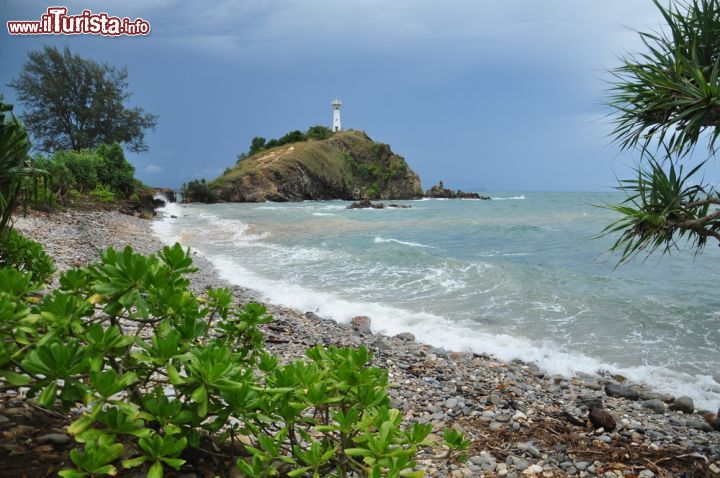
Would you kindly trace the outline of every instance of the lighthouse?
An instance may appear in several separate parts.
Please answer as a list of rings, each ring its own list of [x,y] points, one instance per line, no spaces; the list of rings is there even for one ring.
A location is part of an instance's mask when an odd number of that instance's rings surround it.
[[[338,132],[342,130],[341,126],[340,111],[340,107],[342,106],[342,102],[337,98],[331,103],[333,110],[333,120],[332,129],[334,132]]]

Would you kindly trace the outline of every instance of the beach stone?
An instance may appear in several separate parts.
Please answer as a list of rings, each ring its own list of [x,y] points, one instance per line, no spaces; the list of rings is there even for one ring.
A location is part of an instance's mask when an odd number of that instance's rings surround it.
[[[612,397],[627,398],[625,399],[636,401],[640,399],[639,394],[637,391],[614,382],[610,382],[605,385],[605,391],[608,396]]]
[[[638,478],[653,478],[655,477],[655,473],[650,470],[646,469],[643,469],[638,475],[637,474]]]
[[[522,471],[528,468],[528,463],[525,461],[521,459],[516,457],[512,457],[511,460],[514,465],[516,470],[518,471]]]
[[[408,342],[413,342],[415,341],[415,337],[412,333],[406,332],[395,335],[395,337],[401,340]]]
[[[694,411],[694,403],[691,397],[684,396],[675,399],[669,406],[670,409],[676,411],[680,411],[687,414],[692,414]]]
[[[536,465],[538,464],[535,464],[531,465],[523,471],[522,475],[536,475],[541,473],[544,471],[542,466]]]
[[[654,413],[663,414],[666,412],[666,406],[661,400],[657,399],[648,400],[641,402],[642,408],[652,410]]]
[[[590,465],[590,463],[585,461],[577,461],[574,466],[579,470],[581,471],[585,471]]]
[[[701,419],[691,419],[687,421],[687,427],[693,429],[708,432],[713,432],[713,427],[705,421]]]
[[[371,333],[371,319],[366,316],[357,316],[352,318],[350,322],[353,328],[358,331],[362,333]]]
[[[531,443],[527,442],[521,442],[516,444],[516,448],[521,451],[527,453],[535,458],[540,458],[542,455],[538,449]]]
[[[588,416],[591,422],[596,429],[601,428],[607,431],[613,431],[616,427],[616,421],[612,415],[608,412],[600,408],[592,408],[590,411]]]
[[[459,402],[457,398],[450,398],[445,401],[444,406],[444,407],[448,409],[452,409],[456,408],[459,404]]]
[[[58,445],[61,446],[70,443],[71,439],[68,435],[56,433],[50,433],[37,437],[36,440],[39,444],[43,444],[50,443],[54,445]]]

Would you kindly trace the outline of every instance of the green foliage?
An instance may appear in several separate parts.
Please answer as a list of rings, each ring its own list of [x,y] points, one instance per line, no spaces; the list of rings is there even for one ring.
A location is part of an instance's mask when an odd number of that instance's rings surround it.
[[[74,190],[81,194],[96,190],[106,190],[120,194],[124,198],[131,197],[141,186],[134,176],[135,169],[125,158],[123,150],[117,142],[110,145],[101,145],[93,150],[71,151],[58,151],[51,157],[38,156],[34,159],[34,164],[48,173],[47,183],[49,190],[61,197],[72,196]]]
[[[11,113],[13,106],[2,103],[2,99],[0,95],[0,233],[6,232],[13,211],[18,203],[21,195],[32,196],[33,192],[37,192],[38,188],[37,181],[43,172],[34,168],[28,156],[31,144],[24,126]],[[10,113],[9,118],[6,118],[6,113]]]
[[[309,128],[305,134],[307,139],[322,140],[330,138],[335,133],[331,129],[325,126],[320,125],[316,125]]]
[[[278,141],[278,145],[282,145],[305,141],[307,139],[304,133],[298,130],[295,130],[288,133],[281,137]]]
[[[251,142],[248,152],[239,154],[237,157],[236,163],[240,162],[248,157],[264,150],[288,144],[306,141],[310,139],[317,140],[322,140],[331,137],[334,133],[331,129],[321,125],[317,125],[309,128],[306,133],[296,130],[290,132],[278,139],[267,140],[263,137],[254,137]]]
[[[689,181],[705,163],[684,174],[679,162],[706,138],[712,154],[720,132],[720,0],[671,1],[667,7],[654,0],[667,25],[659,32],[639,33],[647,51],[640,54],[623,58],[621,66],[613,71],[614,77],[610,92],[610,104],[616,111],[614,139],[624,149],[638,148],[643,156],[634,179],[621,181],[619,188],[627,197],[624,204],[609,207],[621,214],[621,218],[606,228],[605,233],[621,235],[612,248],[622,252],[621,263],[644,251],[650,253],[659,250],[665,253],[678,246],[678,240],[685,239],[699,253],[710,237],[720,241],[720,195],[711,187]],[[656,159],[648,150],[655,145],[663,154],[662,159]]]
[[[121,251],[108,248],[94,265],[65,272],[60,276],[60,288],[37,298],[30,275],[13,268],[0,268],[0,376],[4,388],[24,387],[41,406],[50,407],[57,403],[68,409],[85,406],[68,429],[80,446],[69,455],[74,468],[59,472],[65,478],[115,475],[119,468],[141,468],[154,478],[202,458],[210,450],[233,450],[240,476],[366,476],[377,477],[424,476],[413,469],[419,448],[434,444],[427,440],[432,426],[417,424],[403,426],[401,412],[388,407],[387,372],[369,365],[372,358],[366,348],[351,349],[317,346],[307,351],[307,358],[283,365],[265,350],[261,327],[272,320],[258,303],[236,306],[228,289],[211,289],[201,298],[191,292],[186,275],[194,270],[189,252],[176,245],[146,257],[127,248]],[[462,453],[468,448],[462,438],[448,434],[447,446]],[[242,436],[242,446],[232,446]]]
[[[55,267],[51,258],[46,254],[42,245],[25,237],[13,230],[9,230],[4,232],[0,233],[0,267],[13,267],[20,271],[26,272],[31,274],[33,279],[38,282],[44,282],[54,273]]]
[[[213,203],[217,201],[214,194],[204,178],[197,180],[192,180],[187,183],[183,183],[180,190],[183,202],[194,202]]]
[[[657,0],[653,0],[666,22],[666,28],[658,32],[639,34],[648,52],[623,58],[621,66],[612,71],[615,78],[610,91],[610,104],[617,110],[616,125],[613,135],[623,148],[639,146],[646,148],[655,140],[667,146],[670,153],[686,154],[692,150],[705,130],[709,130],[711,149],[720,134],[718,119],[720,111],[720,0],[671,1],[667,8]]]
[[[643,251],[649,254],[659,250],[666,254],[678,246],[678,239],[686,239],[699,253],[707,243],[708,238],[714,238],[720,241],[720,212],[711,210],[712,204],[720,204],[720,194],[695,182],[693,178],[704,163],[702,163],[686,174],[682,165],[677,166],[671,162],[667,171],[659,161],[651,160],[648,169],[637,169],[637,178],[622,181],[620,188],[628,197],[623,204],[608,207],[621,214],[621,218],[608,226],[603,233],[608,234],[620,233],[619,237],[613,245],[612,250],[621,252],[621,263],[631,259]]]
[[[135,169],[125,158],[123,150],[119,143],[115,142],[111,144],[100,144],[95,151],[98,157],[97,170],[97,175],[99,182],[111,188],[112,190],[120,192],[127,197],[135,190],[135,181],[134,177]]]
[[[262,137],[254,137],[251,142],[250,148],[247,155],[252,155],[266,148],[266,139]]]
[[[102,144],[123,143],[133,152],[148,150],[144,140],[145,129],[154,129],[158,116],[146,113],[139,107],[128,107],[127,102],[130,96],[127,79],[128,75],[126,68],[119,69],[72,54],[67,46],[61,51],[53,46],[45,46],[42,50],[30,52],[28,58],[18,78],[9,84],[16,89],[18,97],[25,107],[24,121],[35,138],[40,141],[40,148],[45,151],[92,149]]]
[[[105,203],[110,203],[114,202],[116,198],[116,193],[107,186],[101,185],[97,185],[90,193],[90,195]]]
[[[443,431],[443,436],[445,444],[448,449],[447,459],[449,463],[453,461],[459,462],[463,462],[467,460],[467,451],[470,445],[470,441],[465,438],[464,433],[454,428],[450,428]]]

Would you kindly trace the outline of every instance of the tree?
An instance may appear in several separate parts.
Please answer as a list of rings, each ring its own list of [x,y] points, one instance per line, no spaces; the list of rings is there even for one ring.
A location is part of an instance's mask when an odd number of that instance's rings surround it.
[[[299,130],[295,130],[286,134],[278,140],[279,145],[289,144],[292,143],[301,142],[306,140],[305,134]]]
[[[262,137],[255,137],[251,140],[251,144],[248,155],[252,155],[266,148],[266,139]]]
[[[130,107],[125,104],[131,95],[128,91],[127,68],[120,69],[72,54],[67,46],[61,51],[52,46],[45,46],[42,51],[31,51],[18,78],[8,85],[17,90],[19,100],[24,104],[26,110],[22,117],[30,133],[40,142],[39,149],[46,151],[65,149],[79,150],[93,148],[101,144],[122,143],[135,152],[148,150],[144,140],[145,131],[156,127],[157,116],[146,113],[139,107]]]
[[[331,129],[325,126],[320,125],[316,125],[309,128],[305,135],[307,139],[311,139],[322,140],[326,139],[332,136],[335,133]]]
[[[666,8],[657,0],[653,0],[667,24],[661,32],[639,33],[648,51],[622,58],[622,65],[614,70],[610,93],[610,105],[616,109],[614,139],[623,150],[638,149],[642,154],[635,178],[621,181],[619,189],[628,195],[624,203],[610,207],[623,216],[605,229],[606,233],[621,233],[611,249],[622,252],[621,263],[644,251],[649,254],[659,250],[666,254],[677,247],[680,240],[687,240],[699,253],[711,238],[720,242],[720,194],[711,186],[695,179],[704,166],[704,161],[687,172],[683,165],[699,143],[707,142],[710,155],[714,155],[716,142],[720,134],[720,0],[673,0]]]

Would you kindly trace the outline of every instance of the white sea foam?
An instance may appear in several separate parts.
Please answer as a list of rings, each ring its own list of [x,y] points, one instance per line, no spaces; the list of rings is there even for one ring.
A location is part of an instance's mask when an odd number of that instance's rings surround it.
[[[570,376],[578,372],[593,374],[602,371],[621,374],[631,381],[651,384],[658,391],[678,396],[685,395],[692,396],[698,407],[713,408],[720,400],[720,384],[711,377],[702,375],[695,376],[654,366],[620,367],[612,363],[606,363],[579,353],[565,351],[557,344],[549,340],[537,341],[505,334],[494,334],[479,330],[477,324],[461,324],[428,312],[415,312],[380,304],[353,301],[328,292],[318,292],[296,284],[262,277],[243,267],[233,259],[225,256],[214,256],[209,258],[222,278],[236,284],[254,288],[260,292],[268,301],[305,311],[313,311],[321,316],[341,322],[347,322],[356,315],[366,315],[372,318],[372,331],[389,335],[411,331],[419,341],[451,350],[490,354],[505,362],[517,359],[536,363],[549,373]]]
[[[388,243],[394,243],[411,247],[426,248],[433,248],[435,247],[419,243],[394,239],[393,238],[387,239],[380,236],[376,236],[373,242],[377,244]]]
[[[334,216],[337,214],[329,213],[322,213],[316,212],[312,214],[315,216]]]
[[[521,196],[503,197],[491,197],[492,200],[524,200],[527,198],[523,195],[519,195]]]
[[[178,217],[183,214],[183,207],[176,203],[168,202],[166,201],[165,205],[157,210],[160,214],[160,218],[152,222],[152,228],[155,235],[159,237],[161,241],[167,244],[173,244],[176,242],[180,242],[180,236],[173,231],[173,224],[176,220],[172,216]]]
[[[570,351],[561,345],[562,334],[545,340],[525,338],[504,333],[490,333],[480,320],[461,322],[420,310],[412,310],[356,299],[358,294],[343,292],[331,292],[332,282],[325,284],[313,283],[313,289],[298,284],[304,279],[296,275],[283,280],[272,279],[243,267],[244,263],[229,256],[219,256],[207,248],[201,252],[215,265],[221,277],[231,282],[258,290],[268,301],[296,308],[302,311],[314,311],[322,316],[344,323],[356,315],[369,315],[372,319],[373,330],[390,335],[406,331],[414,333],[419,341],[453,350],[463,350],[491,354],[502,360],[519,359],[536,363],[550,373],[569,376],[576,372],[594,373],[601,370],[620,374],[635,382],[644,382],[661,392],[692,397],[698,407],[712,409],[720,402],[720,384],[708,374],[693,375],[656,365],[619,366],[584,354],[579,351]],[[252,233],[243,221],[227,219],[169,202],[160,212],[160,219],[153,223],[154,233],[167,243],[179,241],[183,237],[177,223],[185,216],[200,216],[200,224],[191,225],[189,233],[206,226],[205,221],[221,229],[242,247],[260,247],[270,263],[303,265],[308,259],[328,261],[327,252],[317,249],[290,248],[257,239],[263,235]],[[379,244],[391,242],[410,247],[430,247],[423,244],[377,236],[374,241]],[[455,275],[432,274],[424,279],[434,282],[456,279]],[[364,270],[365,276],[384,272]],[[497,284],[487,290],[478,292],[489,292],[498,288]],[[443,282],[444,288],[449,289],[451,284]],[[341,251],[332,251],[333,256]],[[499,303],[498,308],[507,308]],[[341,260],[333,257],[333,262]]]

